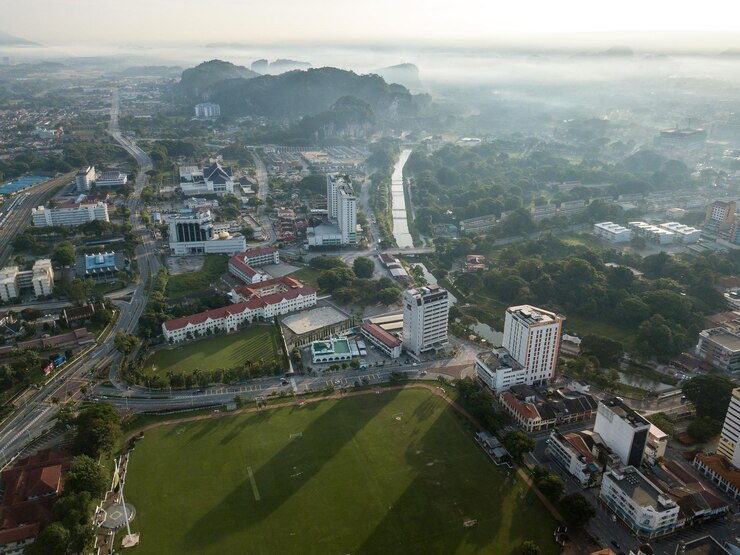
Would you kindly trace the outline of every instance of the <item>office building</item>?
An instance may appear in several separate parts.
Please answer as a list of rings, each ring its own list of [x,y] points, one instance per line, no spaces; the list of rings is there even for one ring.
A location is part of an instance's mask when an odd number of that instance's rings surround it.
[[[640,221],[633,221],[628,224],[635,234],[644,238],[647,240],[663,245],[664,244],[672,244],[676,239],[676,235],[674,232],[667,229]]]
[[[75,265],[77,277],[84,279],[92,279],[97,283],[107,283],[116,281],[119,277],[119,273],[125,270],[125,255],[121,252],[101,252],[96,254],[82,255],[76,257]]]
[[[309,247],[336,246],[350,245],[357,243],[357,200],[351,184],[346,177],[335,174],[327,174],[327,208],[328,222],[309,229],[307,233],[307,242]]]
[[[724,456],[735,468],[740,468],[740,387],[733,390],[729,406],[726,414],[717,449],[717,454]]]
[[[613,243],[629,242],[632,237],[632,231],[628,228],[612,222],[603,222],[594,224],[593,233],[597,236]]]
[[[639,467],[642,462],[647,442],[651,424],[644,418],[629,407],[620,399],[613,396],[598,403],[594,432],[599,435],[607,446],[619,457],[622,464]]]
[[[50,259],[40,259],[35,261],[32,270],[21,271],[18,266],[7,267],[0,270],[0,300],[7,301],[17,299],[21,294],[24,289],[29,291],[33,289],[33,294],[37,297],[43,297],[52,294],[54,283],[54,274],[51,261]]]
[[[448,343],[448,329],[449,307],[448,291],[436,285],[414,289],[406,290],[403,295],[404,314],[403,323],[403,345],[407,351],[418,357],[421,353],[444,348]]]
[[[628,466],[620,470],[609,470],[604,473],[599,496],[602,502],[615,513],[617,517],[641,539],[649,539],[673,532],[679,525],[678,520],[680,509],[677,503],[665,494],[633,466]]]
[[[96,172],[94,166],[85,166],[78,171],[75,178],[77,192],[88,192],[96,179]]]
[[[218,104],[207,102],[209,103],[202,103],[195,105],[195,116],[198,118],[212,118],[219,117],[221,113],[220,110],[220,105]]]
[[[235,184],[231,166],[223,166],[215,160],[210,166],[203,168],[196,166],[182,166],[179,168],[180,180],[179,187],[184,195],[189,196],[204,194],[220,194],[233,193]]]
[[[177,255],[202,254],[224,254],[233,255],[246,250],[246,241],[244,237],[238,234],[233,235],[225,231],[215,232],[211,214],[208,210],[200,212],[188,210],[182,210],[179,215],[169,220],[169,245],[172,254]]]
[[[126,184],[128,180],[128,177],[126,173],[118,171],[106,171],[98,174],[95,184],[97,188],[115,187],[122,186]]]
[[[732,372],[740,370],[740,335],[734,333],[723,327],[718,327],[704,330],[700,332],[698,344],[695,349],[697,356],[707,362],[719,369]]]
[[[103,221],[109,221],[109,217],[107,205],[103,202],[84,202],[80,203],[64,204],[52,208],[48,208],[41,206],[37,208],[31,208],[33,225],[37,227],[58,226],[65,226],[72,227],[98,220]]]

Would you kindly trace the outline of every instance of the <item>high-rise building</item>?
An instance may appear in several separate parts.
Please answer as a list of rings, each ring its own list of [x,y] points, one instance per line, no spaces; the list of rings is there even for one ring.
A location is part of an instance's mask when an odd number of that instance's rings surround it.
[[[357,242],[357,208],[356,206],[357,200],[351,189],[345,188],[341,188],[338,192],[338,207],[337,222],[341,232],[342,244],[353,244]]]
[[[199,254],[226,254],[233,255],[246,250],[246,239],[240,235],[232,235],[225,231],[215,232],[211,214],[208,210],[199,212],[187,210],[182,210],[180,214],[169,221],[169,244],[172,254],[176,255]]]
[[[90,190],[91,186],[96,180],[96,172],[94,166],[85,166],[78,171],[75,177],[76,186],[77,192],[86,192]]]
[[[623,464],[639,467],[642,461],[650,429],[650,422],[638,414],[617,397],[612,397],[599,402],[594,428],[594,433],[598,433],[604,442],[620,459]]]
[[[435,285],[405,291],[403,297],[404,310],[403,329],[403,343],[406,350],[417,356],[425,352],[445,347],[448,343],[448,329],[449,307],[448,291]]]
[[[350,245],[357,242],[357,200],[351,184],[344,176],[336,174],[327,174],[327,213],[329,222],[309,229],[307,233],[307,243],[309,247]]]
[[[32,219],[34,226],[38,227],[57,226],[78,226],[96,220],[109,221],[109,216],[107,206],[104,202],[84,202],[82,203],[64,204],[51,208],[46,208],[42,206],[36,208],[32,208]]]
[[[717,449],[717,453],[727,458],[735,468],[740,468],[740,388],[735,388],[732,393],[730,404],[728,408]]]
[[[507,308],[505,319],[503,345],[515,360],[525,368],[525,383],[532,385],[545,384],[554,378],[564,318],[553,313],[528,305],[522,305]]]
[[[220,105],[213,103],[200,103],[195,106],[195,116],[199,118],[212,118],[220,116]]]
[[[736,203],[733,201],[727,202],[718,200],[707,206],[705,223],[719,227],[730,226],[733,221],[736,208]]]

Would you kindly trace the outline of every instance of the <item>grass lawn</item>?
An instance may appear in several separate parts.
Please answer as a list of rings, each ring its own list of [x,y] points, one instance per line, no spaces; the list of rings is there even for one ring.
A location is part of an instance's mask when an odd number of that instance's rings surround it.
[[[212,254],[206,255],[203,266],[199,271],[177,274],[169,277],[166,289],[166,296],[171,299],[179,298],[202,291],[209,287],[210,285],[219,281],[221,275],[225,274],[228,270],[228,259],[227,255]]]
[[[141,533],[141,543],[135,550],[139,555],[193,553],[204,554],[346,554],[513,553],[526,538],[538,543],[544,555],[560,553],[552,537],[555,522],[531,491],[491,462],[460,423],[460,418],[444,401],[425,390],[407,390],[365,395],[290,408],[165,426],[147,431],[130,458],[125,496],[138,510],[131,527]]]
[[[163,375],[170,371],[177,373],[188,373],[196,369],[211,370],[222,368],[230,368],[240,365],[249,360],[280,360],[280,341],[275,325],[255,325],[231,334],[214,336],[187,343],[182,346],[157,351],[145,362],[145,372],[152,375],[156,374]],[[156,372],[152,369],[156,365]]]
[[[574,333],[580,337],[589,334],[600,335],[621,342],[628,351],[634,348],[634,344],[636,339],[636,333],[632,330],[606,322],[598,321],[575,315],[566,315],[565,328],[570,333]]]
[[[308,267],[303,267],[292,274],[292,276],[308,285],[312,286],[318,290],[318,278],[322,271]]]

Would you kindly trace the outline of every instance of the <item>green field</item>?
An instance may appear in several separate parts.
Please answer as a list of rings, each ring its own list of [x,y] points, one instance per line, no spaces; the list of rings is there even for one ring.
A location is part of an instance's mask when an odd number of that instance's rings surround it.
[[[248,361],[273,361],[280,360],[280,338],[274,325],[254,325],[234,333],[210,337],[187,343],[182,346],[157,351],[145,362],[145,373],[152,375],[157,374],[165,376],[167,372],[188,373],[196,369],[205,370],[225,369],[241,365]]]
[[[314,269],[307,266],[300,269],[293,273],[292,276],[308,285],[310,285],[318,290],[318,278],[322,271]]]
[[[131,528],[141,532],[140,555],[193,553],[204,554],[393,554],[512,553],[526,538],[535,541],[546,555],[560,552],[551,535],[556,523],[532,492],[519,481],[507,477],[507,468],[496,467],[473,440],[472,433],[461,426],[459,416],[443,400],[420,388],[320,402],[297,407],[164,426],[147,431],[131,456],[127,474],[126,497],[138,511]]]
[[[203,267],[197,271],[173,275],[169,277],[166,289],[166,296],[170,299],[177,299],[194,293],[198,293],[203,291],[211,285],[219,282],[221,276],[228,271],[228,257],[225,255],[215,254],[205,255]]]

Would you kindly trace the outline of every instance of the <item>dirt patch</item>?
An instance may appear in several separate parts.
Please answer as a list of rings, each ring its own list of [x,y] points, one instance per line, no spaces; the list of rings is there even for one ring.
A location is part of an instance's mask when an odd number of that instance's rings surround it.
[[[191,255],[187,256],[168,256],[166,261],[168,270],[171,275],[175,275],[197,271],[202,269],[205,259],[205,255]]]

